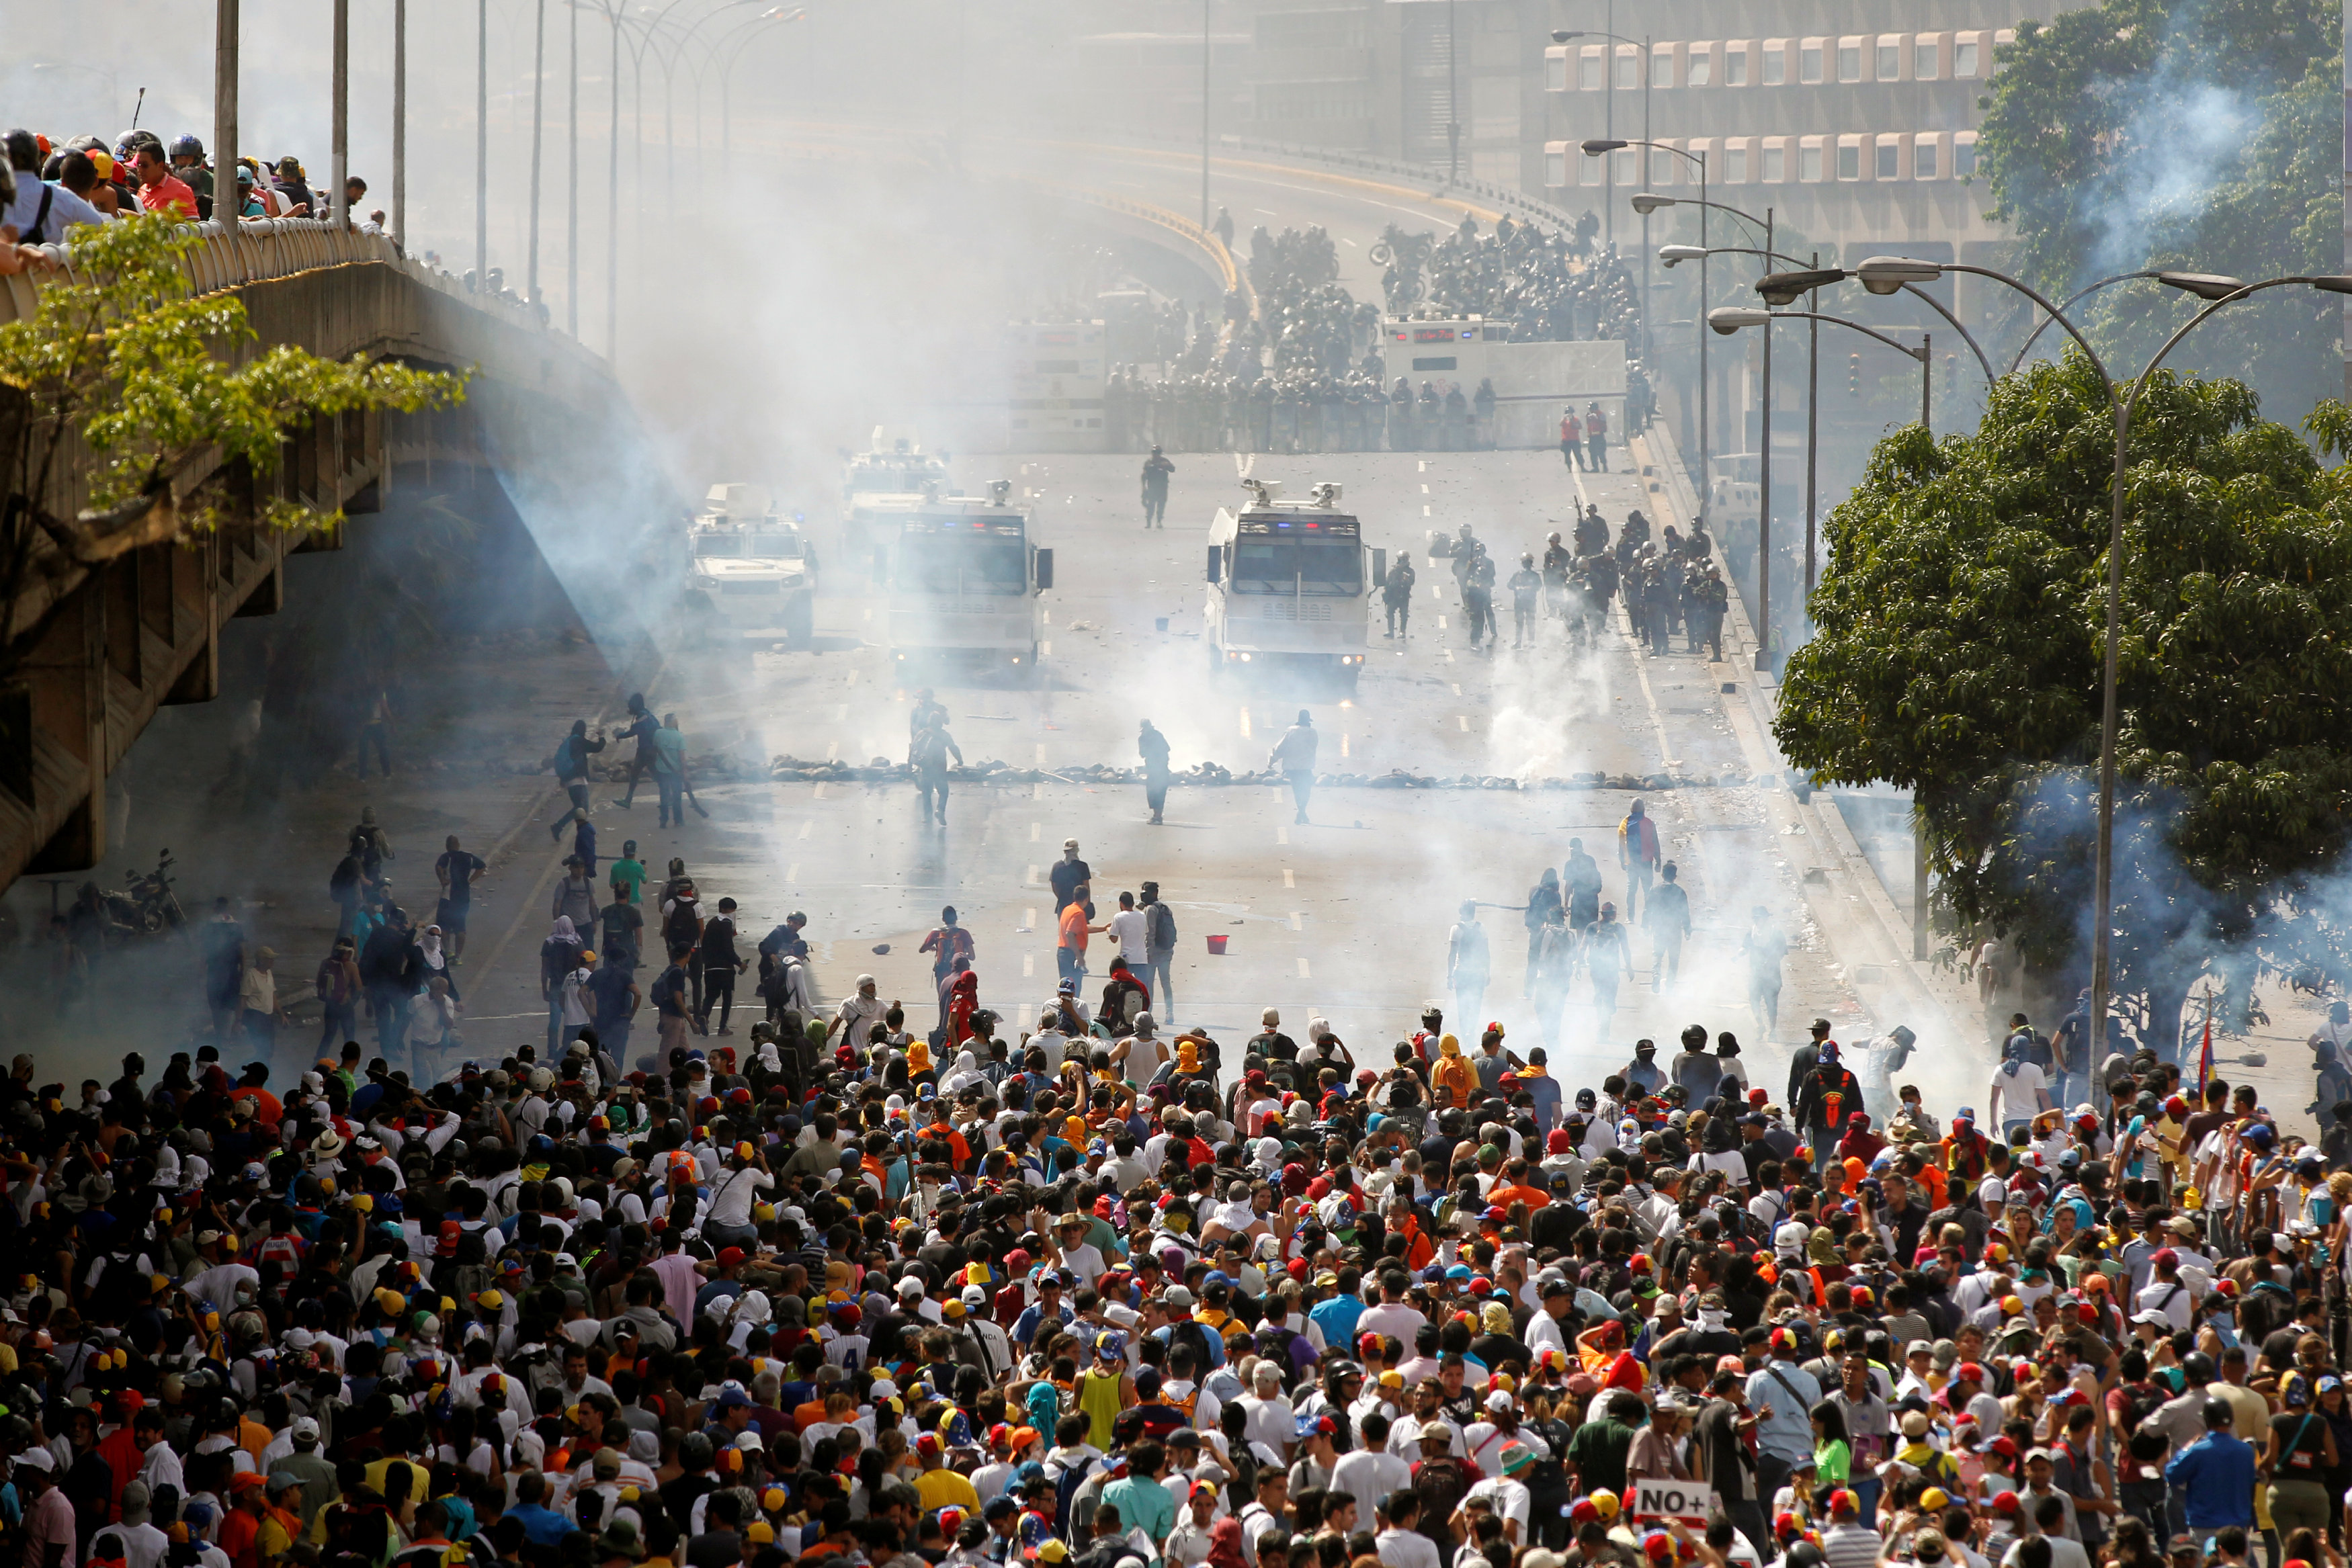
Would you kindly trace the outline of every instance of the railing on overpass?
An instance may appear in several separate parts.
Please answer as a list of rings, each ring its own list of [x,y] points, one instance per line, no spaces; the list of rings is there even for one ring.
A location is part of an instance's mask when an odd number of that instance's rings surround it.
[[[404,256],[389,236],[336,225],[327,219],[279,218],[240,221],[234,235],[218,220],[182,225],[202,237],[184,257],[183,267],[195,293],[210,293],[340,266],[378,264],[393,267],[420,283],[480,308],[498,313],[515,325],[556,333],[535,308],[509,292],[488,294],[467,287],[463,279]],[[30,271],[0,279],[0,321],[29,319],[36,311],[42,275]],[[65,277],[78,277],[71,246],[54,242],[38,247]]]
[[[1223,282],[1225,291],[1239,291],[1250,314],[1255,314],[1255,296],[1246,275],[1235,263],[1227,246],[1217,235],[1168,209],[1128,198],[1063,187],[1041,181],[1034,183],[1055,189],[1085,204],[1132,216],[1170,232],[1205,254]]]

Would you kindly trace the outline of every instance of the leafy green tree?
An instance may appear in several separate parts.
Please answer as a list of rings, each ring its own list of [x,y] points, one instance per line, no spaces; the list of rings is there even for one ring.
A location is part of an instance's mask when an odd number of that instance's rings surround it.
[[[1826,523],[1832,561],[1811,601],[1817,636],[1790,659],[1775,731],[1787,756],[1822,783],[1888,782],[1914,791],[1948,914],[1965,928],[1991,925],[2045,972],[2086,974],[2114,420],[2105,389],[2079,351],[2003,382],[1976,434],[1933,441],[1914,425],[1879,444],[1863,482]],[[2316,962],[2343,975],[2347,956],[2325,894],[2352,831],[2352,754],[2336,717],[2352,689],[2352,474],[2322,465],[2294,431],[2258,417],[2254,397],[2242,383],[2165,376],[2151,382],[2135,416],[2129,462],[2120,657],[2115,991],[2136,998],[2143,1025],[2168,1041],[2195,977],[2249,951],[2284,967]],[[2326,403],[2312,428],[2332,450],[2352,449],[2352,410]]]
[[[240,478],[274,474],[288,434],[310,417],[376,407],[411,411],[460,401],[463,378],[362,357],[336,362],[285,344],[250,352],[255,335],[234,293],[194,294],[183,260],[201,242],[194,231],[158,214],[74,231],[69,270],[45,282],[36,316],[0,326],[0,383],[16,417],[0,423],[0,675],[11,669],[41,630],[23,613],[28,592],[62,563],[96,564],[134,547],[216,528],[233,514]],[[262,527],[308,531],[332,524],[340,514],[268,497],[254,506]],[[67,517],[52,510],[71,465],[79,464],[90,507]],[[208,475],[193,492],[174,496],[174,480],[194,472]]]
[[[2105,276],[2151,267],[2260,277],[2343,271],[2340,179],[2342,47],[2339,10],[2258,0],[2172,6],[2164,0],[2104,0],[2095,6],[2020,26],[2015,42],[2000,48],[1978,149],[1992,199],[1990,216],[2015,227],[2023,273],[2055,298]],[[2199,332],[2183,363],[2250,382],[2270,401],[2298,408],[2343,391],[2335,302],[2284,293]],[[2121,374],[2141,365],[2196,304],[2150,280],[2106,288],[2084,302],[2091,336]]]

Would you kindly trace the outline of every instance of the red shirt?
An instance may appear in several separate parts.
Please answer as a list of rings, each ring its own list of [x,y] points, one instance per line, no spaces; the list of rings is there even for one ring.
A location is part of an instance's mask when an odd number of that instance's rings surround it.
[[[192,222],[197,218],[198,209],[194,191],[184,183],[167,173],[152,184],[142,184],[137,189],[141,208],[149,212],[170,211]]]

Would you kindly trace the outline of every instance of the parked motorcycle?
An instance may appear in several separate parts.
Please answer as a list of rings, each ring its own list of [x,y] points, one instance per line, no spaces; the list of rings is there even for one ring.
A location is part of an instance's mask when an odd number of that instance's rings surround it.
[[[153,935],[184,930],[187,920],[173,889],[173,860],[168,848],[162,850],[154,871],[132,876],[127,890],[100,893],[110,925],[120,931],[141,935]]]

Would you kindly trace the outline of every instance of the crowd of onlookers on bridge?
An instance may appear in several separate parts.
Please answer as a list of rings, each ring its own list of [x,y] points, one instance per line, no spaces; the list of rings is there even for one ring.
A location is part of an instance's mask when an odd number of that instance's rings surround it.
[[[18,127],[5,133],[5,171],[0,183],[0,271],[14,273],[44,261],[34,246],[61,243],[74,225],[102,224],[131,214],[164,212],[192,222],[215,218],[221,173],[197,137],[183,133],[167,143],[153,131],[125,131],[111,146],[95,134],[59,139]],[[237,161],[234,174],[235,211],[246,220],[326,216],[331,209],[331,193],[312,188],[299,158],[288,154],[268,164],[250,156]],[[350,210],[367,232],[382,232],[384,214],[375,210],[360,218],[368,184],[355,174],[345,182]]]

